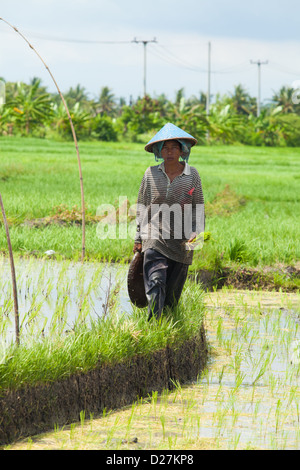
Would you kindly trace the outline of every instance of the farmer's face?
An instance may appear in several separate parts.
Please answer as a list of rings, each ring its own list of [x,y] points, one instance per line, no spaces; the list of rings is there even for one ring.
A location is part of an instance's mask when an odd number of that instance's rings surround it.
[[[181,147],[178,141],[174,140],[170,140],[165,142],[161,151],[161,154],[165,162],[174,162],[178,161],[181,155]]]

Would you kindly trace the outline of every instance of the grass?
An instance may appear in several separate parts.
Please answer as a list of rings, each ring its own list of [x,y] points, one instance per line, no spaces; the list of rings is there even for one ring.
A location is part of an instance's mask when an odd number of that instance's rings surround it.
[[[105,316],[92,315],[91,307],[88,301],[91,294],[91,282],[78,293],[79,304],[78,311],[74,313],[75,321],[71,322],[66,309],[70,295],[67,282],[58,279],[58,283],[62,284],[58,293],[56,307],[50,318],[43,318],[40,309],[42,302],[34,293],[31,298],[29,310],[22,320],[21,335],[21,345],[18,347],[8,341],[4,344],[5,337],[9,324],[9,316],[4,314],[1,318],[2,343],[0,369],[0,390],[12,389],[44,382],[52,382],[77,373],[91,370],[100,364],[111,364],[121,362],[136,355],[148,355],[167,346],[177,346],[200,330],[203,317],[203,291],[190,281],[186,286],[182,304],[171,315],[166,313],[159,322],[155,319],[149,322],[147,309],[136,309],[130,314],[121,312],[113,288],[111,297],[106,299],[110,307],[109,313]],[[72,282],[81,285],[80,271]],[[42,288],[41,275],[38,282]],[[79,299],[87,301],[85,305]],[[60,274],[64,275],[63,268]]]
[[[299,208],[299,195],[298,186],[300,161],[298,148],[259,148],[240,146],[198,147],[192,150],[190,164],[197,168],[201,176],[207,209],[206,230],[212,233],[212,237],[203,250],[195,253],[193,268],[209,267],[217,259],[224,264],[242,264],[248,266],[269,266],[279,264],[295,264],[299,259],[300,228],[296,218]],[[62,143],[30,138],[0,138],[1,166],[0,171],[1,191],[10,225],[13,250],[24,255],[33,253],[37,256],[43,256],[46,250],[54,249],[57,258],[79,259],[81,250],[81,227],[71,223],[67,226],[51,225],[34,228],[24,225],[24,221],[55,215],[55,207],[64,205],[71,212],[75,206],[80,207],[80,190],[76,155],[72,143]],[[141,179],[146,168],[155,163],[152,154],[146,154],[141,144],[84,142],[80,144],[87,213],[93,218],[102,204],[111,204],[118,208],[119,196],[126,196],[131,206],[135,204]],[[115,239],[100,239],[97,235],[97,224],[88,223],[86,231],[87,259],[129,260],[132,255],[133,238],[129,236],[124,239],[118,239],[118,231],[114,232]],[[7,250],[4,228],[0,228],[0,249]]]

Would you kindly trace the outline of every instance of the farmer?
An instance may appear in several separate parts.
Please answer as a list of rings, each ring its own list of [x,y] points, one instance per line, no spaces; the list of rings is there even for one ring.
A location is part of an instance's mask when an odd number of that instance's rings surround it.
[[[154,153],[156,161],[163,161],[158,165],[149,167],[143,177],[138,194],[137,215],[137,228],[133,252],[143,252],[144,258],[143,268],[145,291],[148,304],[149,319],[153,316],[159,319],[164,307],[173,307],[178,303],[186,280],[189,266],[192,262],[193,256],[193,248],[199,245],[193,244],[197,236],[204,233],[204,202],[200,177],[196,169],[187,164],[191,147],[197,143],[196,139],[175,125],[168,123],[151,139],[145,147],[146,151]]]

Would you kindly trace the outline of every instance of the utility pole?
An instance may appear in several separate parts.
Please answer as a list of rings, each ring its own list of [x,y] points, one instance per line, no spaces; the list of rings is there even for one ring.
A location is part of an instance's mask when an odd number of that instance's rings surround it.
[[[208,78],[207,89],[206,108],[206,115],[209,116],[210,110],[210,91],[211,73],[211,44],[209,41],[208,46]]]
[[[137,40],[135,37],[134,40],[131,42],[139,43],[143,43],[144,47],[144,78],[143,82],[144,86],[144,98],[146,95],[146,78],[147,72],[146,55],[146,47],[149,42],[157,43],[156,37],[151,40]]]
[[[268,64],[268,60],[263,62],[259,60],[258,61],[254,61],[250,60],[251,64],[256,64],[258,67],[258,87],[257,106],[257,117],[259,117],[260,113],[260,109],[261,97],[260,99],[261,91],[261,65]]]
[[[210,98],[211,78],[211,44],[212,43],[208,42],[208,78],[207,87],[206,106],[206,113],[208,119],[210,112]],[[206,137],[207,141],[208,141],[210,137],[210,133],[208,128],[207,130]]]

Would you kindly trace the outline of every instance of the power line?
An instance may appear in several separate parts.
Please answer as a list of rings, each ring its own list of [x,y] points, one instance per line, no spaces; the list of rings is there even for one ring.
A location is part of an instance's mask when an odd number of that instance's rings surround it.
[[[94,40],[88,39],[68,38],[60,37],[56,36],[48,35],[41,33],[31,33],[27,32],[26,34],[34,38],[40,39],[48,41],[61,42],[71,43],[92,44],[129,44],[133,41],[117,40],[119,41],[113,40]]]
[[[159,45],[158,45],[162,50],[163,55],[165,52],[165,55],[171,63],[178,64],[178,65],[188,69],[191,70],[204,73],[206,72],[202,69],[201,68],[189,63],[182,59],[177,57],[175,54],[168,50],[165,46]]]
[[[183,60],[170,51],[164,46],[158,45],[161,50],[157,50],[157,48],[153,48],[148,51],[165,62],[167,62],[172,65],[192,71],[199,73],[206,74],[208,73],[208,69],[191,64]],[[231,65],[219,70],[210,70],[210,74],[232,74],[249,70],[249,66],[245,67],[248,62],[238,63],[240,64]]]
[[[248,71],[249,70],[249,66],[246,67],[246,64],[248,64],[248,62],[242,62],[242,63],[229,66],[217,71],[212,72],[212,73],[219,74],[229,74],[246,71],[246,70]]]
[[[130,44],[133,42],[141,42],[143,41],[121,40],[94,40],[86,39],[68,38],[43,34],[44,33],[27,32],[31,37],[49,41],[70,43],[91,44],[110,44],[114,45],[123,44]],[[163,45],[157,44],[163,51],[151,50],[150,52],[165,61],[169,63],[195,72],[207,74],[207,70],[189,63],[178,57]],[[245,61],[244,63],[233,65],[220,70],[211,70],[211,74],[226,74],[235,73],[237,70],[230,70],[245,66]],[[270,63],[270,67],[272,66],[285,73],[299,76],[300,72],[290,71],[284,68],[280,64]],[[187,43],[183,43],[172,45],[177,47],[197,44],[194,42]],[[0,31],[2,33],[7,31]]]
[[[165,63],[167,63],[171,65],[195,72],[201,73],[201,71],[200,70],[193,66],[189,66],[180,61],[180,59],[174,59],[168,55],[163,51],[157,49],[151,48],[149,51],[151,54],[157,57]]]
[[[133,41],[127,40],[96,40],[86,39],[68,38],[56,36],[48,35],[41,33],[31,33],[30,37],[49,41],[69,43],[90,44],[106,44],[108,45],[129,44],[133,42],[137,43],[140,42],[142,43],[145,41],[139,40],[141,41],[136,40],[136,37]],[[157,43],[157,42],[154,37],[154,40],[146,41],[146,43],[151,42],[158,44],[158,48],[159,46],[162,51],[152,50],[151,53],[173,65],[176,65],[183,68],[200,73],[207,74],[207,71],[200,67],[198,67],[187,62],[178,57],[164,46]],[[234,67],[238,67],[244,64],[239,64],[241,65],[236,65],[227,67],[223,70],[217,71],[210,70],[212,74],[221,73],[234,73],[234,71],[226,70]],[[187,43],[190,44],[195,44],[193,43]],[[185,44],[180,44],[183,46]]]
[[[46,40],[58,42],[74,43],[87,44],[128,44],[132,41],[113,41],[93,40],[78,39],[70,38],[63,38],[48,36],[39,35],[35,35],[31,37],[34,37]]]
[[[300,77],[300,71],[291,70],[285,67],[280,64],[278,64],[272,61],[272,62],[269,63],[270,68],[274,68],[273,69],[289,75],[294,75],[298,77]]]

